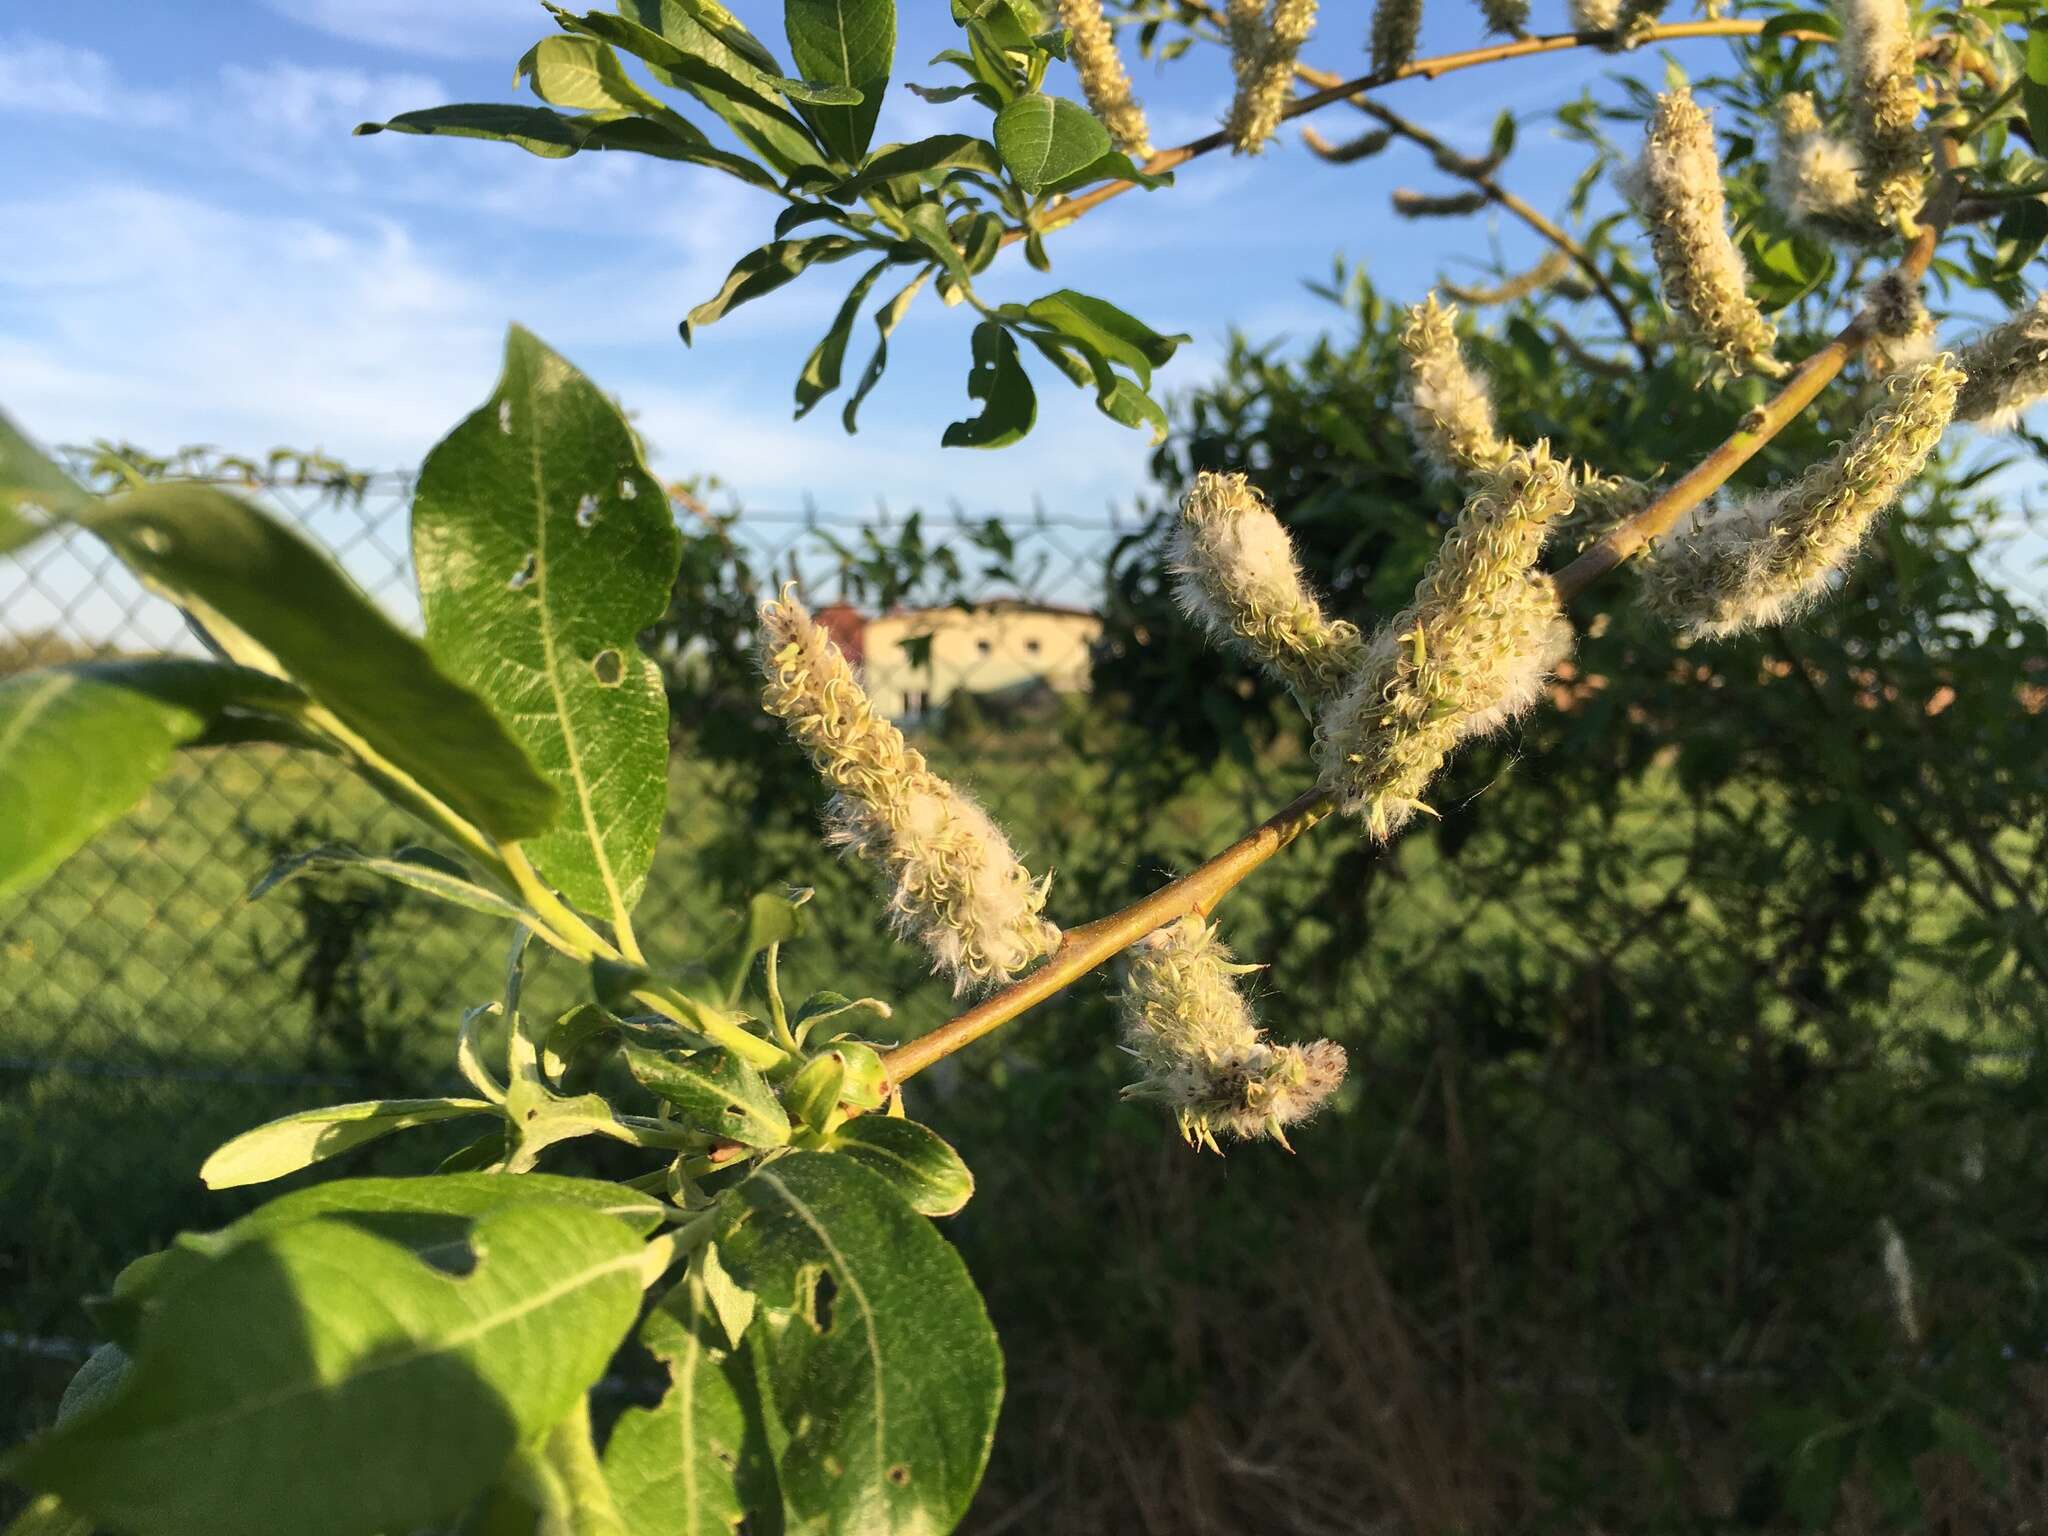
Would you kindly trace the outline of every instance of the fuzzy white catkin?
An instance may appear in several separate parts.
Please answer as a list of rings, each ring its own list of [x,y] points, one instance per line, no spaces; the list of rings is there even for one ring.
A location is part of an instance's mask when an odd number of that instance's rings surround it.
[[[1872,525],[1924,466],[1951,419],[1964,374],[1945,356],[1887,379],[1882,401],[1865,416],[1853,436],[1827,460],[1810,468],[1788,487],[1711,511],[1701,506],[1656,541],[1644,573],[1646,603],[1695,638],[1719,638],[1777,622],[1819,601],[1851,562]]]
[[[1108,130],[1117,148],[1139,162],[1152,154],[1146,114],[1133,95],[1130,80],[1116,47],[1113,30],[1104,14],[1102,0],[1059,0],[1059,16],[1072,34],[1070,54],[1087,103]]]
[[[1341,810],[1360,816],[1372,836],[1383,841],[1426,805],[1419,797],[1458,742],[1488,732],[1534,705],[1544,684],[1570,650],[1572,636],[1552,582],[1535,567],[1546,533],[1573,505],[1569,471],[1540,444],[1513,452],[1498,470],[1484,477],[1415,590],[1413,602],[1374,635],[1357,678],[1319,717],[1314,747],[1321,784],[1336,795]]]
[[[1270,9],[1267,0],[1228,0],[1226,24],[1237,85],[1225,127],[1237,153],[1260,154],[1276,132],[1293,90],[1293,71],[1300,50],[1313,29],[1317,12],[1317,0],[1270,0]]]
[[[1665,299],[1690,334],[1714,351],[1729,371],[1782,375],[1787,369],[1771,356],[1777,333],[1748,294],[1746,269],[1728,230],[1720,166],[1709,116],[1682,86],[1659,97],[1642,157],[1628,188],[1648,226]]]
[[[1342,1047],[1324,1039],[1297,1045],[1274,1045],[1259,1026],[1236,978],[1260,967],[1236,964],[1213,926],[1192,914],[1154,932],[1127,951],[1121,963],[1122,984],[1119,999],[1124,1047],[1142,1063],[1147,1075],[1125,1090],[1125,1097],[1157,1100],[1171,1110],[1188,1144],[1221,1152],[1218,1135],[1246,1139],[1269,1136],[1286,1146],[1285,1127],[1310,1118],[1343,1081],[1347,1061]]]
[[[1909,229],[1925,195],[1925,148],[1918,127],[1920,97],[1915,75],[1916,63],[1907,0],[1837,0],[1841,31],[1837,55],[1847,86],[1860,158],[1863,199],[1867,210],[1880,226]]]
[[[1403,353],[1402,383],[1394,406],[1406,424],[1427,466],[1438,478],[1456,484],[1499,467],[1512,449],[1496,430],[1493,405],[1486,377],[1467,363],[1456,334],[1457,308],[1439,303],[1433,293],[1420,304],[1411,307],[1398,340]]]
[[[1956,419],[1981,425],[1989,431],[2003,431],[2015,424],[2028,407],[2048,395],[2048,292],[1963,348],[1956,359],[1968,378],[1958,397]]]
[[[980,807],[929,769],[921,753],[908,747],[900,731],[876,711],[836,644],[788,592],[761,609],[761,656],[766,710],[784,721],[835,793],[827,811],[828,843],[874,864],[890,881],[889,914],[896,932],[921,944],[960,990],[1007,981],[1057,946],[1060,931],[1042,915],[1051,879],[1033,880],[1001,831]]]
[[[1825,132],[1812,97],[1804,92],[1788,92],[1779,102],[1777,115],[1778,137],[1767,186],[1769,199],[1794,223],[1822,235],[1868,236],[1868,221],[1860,215],[1862,162],[1854,146]]]
[[[1894,270],[1881,275],[1865,287],[1861,296],[1864,310],[1869,317],[1870,337],[1866,350],[1875,363],[1888,372],[1928,362],[1933,356],[1936,326],[1921,297],[1920,284],[1902,271]]]
[[[1363,654],[1363,640],[1353,624],[1327,619],[1303,579],[1290,537],[1258,492],[1242,474],[1202,472],[1188,494],[1167,555],[1177,603],[1218,645],[1245,653],[1311,708],[1345,686]]]

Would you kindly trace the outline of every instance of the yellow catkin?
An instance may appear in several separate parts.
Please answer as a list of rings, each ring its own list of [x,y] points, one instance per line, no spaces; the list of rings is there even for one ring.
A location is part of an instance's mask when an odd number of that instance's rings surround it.
[[[1542,443],[1514,451],[1497,471],[1485,476],[1416,589],[1412,604],[1374,634],[1359,676],[1318,720],[1315,749],[1321,784],[1336,795],[1341,809],[1362,818],[1373,837],[1384,840],[1425,806],[1420,796],[1457,742],[1492,730],[1536,703],[1545,681],[1569,652],[1572,637],[1552,583],[1535,566],[1547,532],[1573,505],[1569,471]]]
[[[1363,638],[1350,622],[1328,620],[1303,579],[1290,538],[1263,498],[1242,474],[1202,472],[1187,496],[1168,554],[1178,604],[1218,644],[1246,654],[1311,708],[1336,692],[1350,679],[1363,654]]]
[[[1225,127],[1238,153],[1261,153],[1278,128],[1293,91],[1293,72],[1300,50],[1313,29],[1317,11],[1316,0],[1271,0],[1270,9],[1266,0],[1228,0],[1226,27],[1237,85]]]
[[[1838,11],[1842,33],[1837,55],[1846,81],[1860,159],[1863,197],[1868,212],[1878,224],[1910,233],[1925,195],[1926,147],[1918,126],[1921,103],[1915,76],[1916,59],[1906,0],[1839,0]]]
[[[1377,0],[1372,16],[1369,36],[1372,66],[1374,74],[1385,74],[1406,64],[1414,57],[1419,36],[1422,14],[1421,0]]]
[[[1805,92],[1789,92],[1780,100],[1777,111],[1777,145],[1766,185],[1771,201],[1794,223],[1823,236],[1865,239],[1873,231],[1862,209],[1861,159],[1853,146],[1825,132],[1812,97]]]
[[[2002,431],[2015,424],[2025,409],[2048,394],[2048,294],[2043,294],[2004,322],[1965,346],[1956,359],[1968,378],[1959,395],[1955,419],[1979,424],[1990,431]]]
[[[923,945],[959,990],[1007,981],[1057,946],[1060,931],[1042,916],[1051,878],[1033,880],[1001,831],[979,806],[929,769],[922,754],[908,747],[901,732],[875,709],[837,645],[788,592],[761,610],[761,659],[766,682],[763,699],[767,711],[783,720],[835,793],[827,812],[828,842],[878,867],[890,882],[889,913],[896,932]]]
[[[1135,98],[1101,0],[1060,0],[1059,16],[1072,35],[1070,54],[1086,100],[1108,131],[1117,148],[1137,161],[1147,159],[1152,152],[1146,115]]]
[[[1170,1108],[1188,1144],[1221,1152],[1218,1135],[1243,1139],[1269,1136],[1286,1146],[1285,1127],[1310,1118],[1343,1081],[1347,1061],[1342,1047],[1323,1039],[1299,1045],[1274,1045],[1259,1026],[1236,978],[1260,967],[1236,964],[1212,924],[1190,915],[1155,932],[1128,950],[1121,963],[1122,985],[1119,998],[1124,1046],[1146,1069],[1146,1076],[1125,1090],[1125,1097],[1157,1100]]]
[[[1666,302],[1690,335],[1713,351],[1729,371],[1783,375],[1786,367],[1771,356],[1777,333],[1747,293],[1746,270],[1728,230],[1721,172],[1710,119],[1687,90],[1682,87],[1660,96],[1642,157],[1628,187],[1648,226]]]
[[[1729,636],[1790,617],[1819,600],[1851,562],[1869,529],[1925,464],[1950,421],[1964,375],[1947,355],[1886,380],[1885,396],[1834,454],[1783,489],[1710,512],[1702,507],[1656,542],[1645,570],[1645,594],[1649,607],[1696,638]]]

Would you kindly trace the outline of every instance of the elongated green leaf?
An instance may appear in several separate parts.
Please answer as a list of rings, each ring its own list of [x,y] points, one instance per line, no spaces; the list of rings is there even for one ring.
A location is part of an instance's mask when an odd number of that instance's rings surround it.
[[[623,920],[639,897],[659,836],[667,790],[667,703],[658,667],[638,649],[636,636],[665,611],[681,545],[661,484],[641,462],[635,438],[610,399],[531,334],[515,326],[508,337],[504,374],[491,398],[431,451],[420,473],[411,520],[428,645],[441,664],[484,696],[562,798],[564,812],[555,826],[526,845],[538,869],[579,907]]]
[[[786,1144],[790,1136],[790,1121],[773,1089],[756,1070],[725,1048],[706,1049],[689,1056],[658,1052],[629,1044],[621,1047],[621,1055],[637,1081],[676,1110],[681,1125],[753,1147],[774,1147]]]
[[[129,811],[154,783],[177,748],[202,739],[236,708],[294,710],[305,702],[299,689],[264,673],[206,662],[164,660],[75,664],[0,678],[0,869],[0,897],[35,884],[105,825]]]
[[[723,8],[697,0],[623,0],[618,18],[594,11],[565,23],[588,31],[641,58],[657,78],[696,97],[728,124],[743,143],[784,176],[802,167],[821,167],[827,158],[804,124],[778,101],[783,77],[771,58]]]
[[[706,954],[705,964],[718,989],[717,998],[728,1008],[738,1005],[755,960],[770,947],[802,936],[808,923],[804,909],[811,892],[803,889],[791,895],[786,887],[754,894],[735,929],[721,938]]]
[[[0,411],[0,555],[25,546],[47,528],[71,516],[88,502],[90,496],[40,450],[4,413]]]
[[[942,445],[993,448],[1016,442],[1029,432],[1035,420],[1035,393],[1018,359],[1015,342],[1004,327],[990,320],[977,325],[972,340],[973,363],[967,387],[970,398],[984,403],[978,416],[948,425],[942,436]]]
[[[535,44],[515,67],[514,84],[529,80],[535,95],[554,106],[596,111],[624,112],[659,119],[669,110],[633,81],[609,46],[594,38],[554,34]],[[682,123],[684,134],[702,134]]]
[[[1064,98],[1035,94],[1012,101],[995,117],[994,139],[1003,160],[1021,187],[1034,194],[1090,166],[1112,150],[1107,131],[1088,108]]]
[[[702,1276],[694,1265],[690,1275],[642,1323],[639,1340],[668,1367],[670,1385],[655,1408],[629,1408],[615,1425],[604,1455],[604,1471],[630,1536],[731,1536],[747,1512],[741,1493],[742,1465],[768,1456],[757,1414],[748,1411],[753,1395],[748,1373],[720,1335]]]
[[[962,292],[971,292],[971,275],[966,258],[957,244],[943,208],[937,202],[921,202],[904,211],[903,220],[908,231],[921,245],[939,260],[947,275]]]
[[[410,134],[463,137],[510,143],[544,158],[563,158],[581,151],[623,151],[716,168],[764,190],[777,190],[776,178],[748,157],[709,143],[672,113],[659,120],[610,114],[581,116],[559,113],[548,108],[500,104],[463,104],[403,113],[386,122],[359,124],[354,132],[360,136],[386,131]]]
[[[1153,174],[1146,172],[1121,151],[1112,150],[1083,167],[1051,181],[1038,190],[1045,195],[1063,193],[1108,180],[1128,180],[1148,190],[1171,186],[1174,180],[1172,172]]]
[[[838,202],[851,203],[873,186],[903,175],[927,175],[943,169],[964,168],[995,174],[1001,171],[1001,160],[992,144],[978,137],[961,134],[941,134],[908,144],[889,146],[869,156],[859,173],[829,190],[829,195]]]
[[[876,346],[857,386],[842,411],[842,426],[850,434],[857,431],[856,420],[859,408],[880,380],[887,366],[888,340],[935,269],[926,267],[876,312],[874,318],[878,333]]]
[[[200,1178],[212,1190],[268,1182],[402,1129],[475,1114],[496,1112],[496,1106],[481,1099],[387,1099],[305,1111],[278,1119],[235,1137],[216,1150],[201,1167]]]
[[[974,1192],[973,1176],[956,1151],[928,1127],[908,1120],[869,1115],[846,1122],[829,1136],[828,1150],[847,1156],[885,1179],[913,1210],[930,1217],[951,1216],[963,1208]]]
[[[692,342],[697,328],[715,322],[731,309],[787,284],[812,264],[839,261],[861,247],[853,240],[842,235],[824,235],[772,242],[749,253],[736,264],[715,296],[694,308],[678,327],[685,344]]]
[[[107,542],[146,584],[188,609],[236,662],[289,675],[330,718],[319,722],[364,756],[423,789],[490,836],[510,840],[538,834],[556,819],[557,795],[481,699],[445,675],[422,644],[396,626],[327,556],[280,522],[219,491],[192,485],[157,485],[97,505],[79,514],[81,523]]]
[[[784,0],[785,27],[797,69],[807,80],[850,87],[861,93],[861,103],[848,107],[807,106],[805,114],[823,141],[848,165],[858,164],[868,149],[892,68],[896,37],[895,0]]]
[[[429,850],[409,847],[390,857],[371,856],[343,846],[329,846],[300,852],[277,862],[250,890],[248,900],[257,900],[287,881],[312,871],[357,872],[390,880],[476,912],[513,921],[533,931],[538,921],[531,912],[467,878],[459,865]]]
[[[1033,301],[1025,309],[1031,317],[1076,340],[1086,342],[1107,359],[1128,369],[1142,385],[1150,385],[1152,370],[1168,362],[1179,346],[1192,339],[1186,334],[1162,335],[1107,301],[1071,290],[1060,290]]]
[[[808,357],[795,385],[796,419],[802,419],[823,398],[838,388],[851,329],[861,307],[875,283],[892,262],[886,258],[860,276],[849,291],[831,325]]]
[[[172,1279],[144,1321],[133,1371],[110,1400],[30,1443],[7,1462],[7,1473],[121,1529],[161,1536],[362,1536],[414,1528],[452,1514],[491,1483],[515,1447],[559,1421],[601,1374],[639,1308],[644,1245],[613,1219],[566,1203],[527,1199],[480,1216],[449,1271],[424,1261],[408,1246],[343,1218],[311,1218],[249,1238]]]
[[[767,1306],[787,1314],[787,1346],[775,1349],[777,1401],[792,1436],[780,1459],[780,1485],[794,1527],[824,1533],[951,1530],[964,1512],[985,1465],[1002,1391],[1002,1358],[984,1309],[958,1255],[881,1177],[842,1155],[795,1151],[753,1172],[733,1190],[743,1214],[719,1245],[726,1267]],[[822,1268],[836,1285],[829,1326],[818,1329],[806,1277]]]

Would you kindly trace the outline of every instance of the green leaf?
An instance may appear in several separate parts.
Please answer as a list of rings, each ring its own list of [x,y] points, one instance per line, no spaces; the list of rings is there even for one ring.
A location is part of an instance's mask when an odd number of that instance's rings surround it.
[[[32,1499],[6,1527],[4,1536],[94,1536],[94,1525],[90,1519],[73,1511],[54,1495],[38,1495]]]
[[[60,467],[42,453],[5,413],[0,411],[0,555],[24,547],[57,521],[67,520],[92,499]]]
[[[401,1242],[343,1217],[310,1218],[250,1237],[175,1276],[144,1321],[134,1367],[120,1391],[102,1405],[38,1438],[9,1459],[8,1474],[116,1527],[162,1536],[364,1536],[416,1527],[451,1515],[491,1483],[515,1448],[561,1419],[601,1374],[639,1309],[644,1245],[614,1219],[562,1202],[528,1198],[481,1215],[446,1271]]]
[[[538,919],[524,908],[469,879],[459,863],[424,848],[406,848],[389,857],[369,855],[343,846],[331,845],[288,856],[271,867],[249,891],[247,900],[258,900],[282,884],[309,872],[355,872],[384,878],[484,915],[509,920],[537,933]]]
[[[841,1082],[838,1091],[838,1102],[863,1110],[879,1110],[887,1100],[889,1089],[887,1073],[878,1052],[866,1043],[849,1039],[833,1040],[819,1055],[837,1060],[840,1065]]]
[[[884,1178],[913,1209],[926,1216],[943,1217],[957,1213],[972,1198],[974,1177],[956,1151],[928,1127],[908,1120],[870,1115],[848,1121],[828,1136],[827,1150],[847,1156]]]
[[[198,741],[239,708],[295,710],[305,702],[298,688],[261,672],[207,662],[161,660],[73,664],[0,679],[0,840],[0,897],[34,885],[103,827],[130,810],[154,784],[177,748]]]
[[[1086,343],[1112,362],[1129,370],[1142,386],[1149,386],[1153,369],[1167,364],[1179,346],[1192,340],[1188,334],[1162,335],[1108,301],[1071,290],[1058,290],[1031,302],[1025,310],[1032,318],[1073,339]]]
[[[1789,31],[1811,31],[1833,36],[1840,36],[1840,22],[1833,15],[1818,11],[1799,11],[1775,16],[1766,21],[1759,35],[1759,43],[1769,43]]]
[[[867,151],[890,76],[896,40],[895,0],[785,0],[784,15],[786,32],[797,69],[807,80],[850,87],[862,93],[859,105],[844,107],[811,106],[805,115],[825,142],[845,164],[858,164]]]
[[[693,342],[696,329],[715,322],[731,309],[785,285],[812,264],[840,261],[862,246],[845,236],[835,234],[774,241],[747,254],[732,268],[716,296],[696,306],[680,324],[679,331],[686,344]]]
[[[624,921],[643,889],[661,827],[667,791],[667,701],[658,667],[638,649],[636,636],[665,612],[681,546],[662,484],[641,462],[637,441],[612,400],[531,334],[515,326],[508,337],[504,373],[493,396],[430,452],[420,473],[412,513],[412,534],[428,643],[439,663],[483,694],[562,799],[564,812],[554,827],[526,845],[537,868],[577,906]]]
[[[851,203],[870,188],[902,175],[924,176],[943,169],[962,168],[984,171],[992,175],[999,172],[1002,164],[993,145],[983,139],[965,134],[941,134],[908,144],[889,146],[867,158],[859,173],[827,191],[836,202]]]
[[[638,1083],[675,1108],[682,1126],[752,1147],[776,1147],[788,1143],[792,1127],[783,1106],[763,1076],[731,1051],[715,1047],[689,1055],[653,1051],[629,1044],[620,1047],[622,1056]]]
[[[1088,108],[1064,98],[1035,94],[1012,101],[995,117],[994,138],[998,151],[1020,186],[1033,195],[1064,178],[1089,167],[1113,149],[1107,131]]]
[[[954,284],[963,292],[971,292],[971,275],[965,258],[957,245],[943,208],[937,202],[921,202],[907,209],[902,215],[905,227],[917,242],[937,258]]]
[[[215,489],[166,483],[129,493],[81,512],[79,522],[108,543],[148,586],[185,607],[238,663],[287,675],[313,697],[312,723],[341,741],[369,766],[387,792],[405,796],[416,785],[493,839],[513,840],[541,833],[555,820],[559,797],[481,699],[445,675],[423,645],[395,625],[328,557],[282,523]]]
[[[792,1028],[800,1040],[820,1023],[854,1010],[869,1010],[882,1019],[890,1018],[893,1011],[885,1001],[872,998],[851,999],[840,993],[828,990],[812,994],[797,1009],[792,1017]]]
[[[933,268],[927,268],[919,273],[875,313],[874,319],[878,332],[877,344],[855,390],[842,411],[842,428],[850,434],[857,431],[856,420],[859,408],[882,377],[887,365],[888,340],[902,320],[920,290],[931,277]]]
[[[780,1485],[793,1528],[826,1533],[951,1530],[963,1515],[985,1465],[1002,1391],[1002,1359],[983,1306],[957,1253],[878,1176],[845,1156],[799,1150],[754,1171],[731,1192],[742,1213],[719,1247],[733,1276],[786,1317],[784,1344],[776,1350],[774,1390],[792,1436],[780,1459]],[[829,1325],[818,1328],[811,1275],[827,1271],[836,1286]]]
[[[1068,192],[1103,181],[1126,180],[1149,191],[1173,185],[1173,172],[1147,173],[1121,151],[1111,150],[1080,169],[1049,183],[1039,191],[1048,195]]]
[[[528,79],[537,97],[555,106],[595,111],[623,112],[660,119],[670,111],[633,81],[608,45],[591,37],[554,35],[537,42],[515,67],[514,86]],[[685,133],[696,132],[683,122]]]
[[[755,893],[740,924],[709,951],[705,963],[719,990],[717,997],[728,1009],[738,1004],[755,959],[770,947],[802,936],[808,923],[803,908],[810,894],[807,889],[790,896],[785,889]]]
[[[837,1110],[846,1073],[845,1056],[828,1051],[810,1058],[784,1086],[782,1102],[796,1121],[813,1130],[823,1131]]]
[[[201,1167],[200,1178],[211,1190],[268,1182],[402,1129],[480,1113],[496,1113],[496,1106],[481,1099],[387,1099],[310,1110],[280,1118],[235,1137],[216,1150]]]
[[[774,84],[787,99],[812,105],[835,106],[859,106],[863,100],[862,92],[850,86],[821,84],[784,77],[775,77]]]
[[[656,78],[697,98],[728,124],[743,143],[784,176],[802,167],[822,167],[826,158],[804,124],[775,100],[784,82],[771,57],[723,7],[700,0],[622,0],[622,18],[595,12],[563,22],[599,34],[645,61]]]
[[[584,151],[624,151],[717,168],[763,190],[779,191],[775,177],[747,157],[678,132],[695,132],[670,112],[658,122],[645,118],[610,115],[574,116],[539,107],[486,103],[453,105],[403,113],[384,123],[362,123],[353,131],[360,136],[386,131],[410,134],[463,137],[510,143],[543,158],[562,158]]]
[[[1035,393],[1018,359],[1015,342],[1004,327],[990,320],[977,325],[972,340],[973,363],[968,382],[969,397],[985,404],[980,415],[948,425],[942,436],[942,446],[1001,447],[1019,440],[1029,432],[1035,420]]]
[[[745,1362],[735,1359],[720,1333],[702,1273],[694,1264],[689,1276],[647,1316],[639,1331],[640,1342],[667,1366],[670,1385],[654,1408],[628,1408],[619,1418],[604,1452],[604,1471],[630,1536],[731,1536],[748,1511],[741,1492],[742,1465],[761,1462],[768,1455]]]
[[[106,1343],[95,1349],[66,1386],[58,1406],[56,1422],[61,1424],[96,1407],[117,1392],[126,1379],[133,1365],[132,1358],[116,1343]]]
[[[796,419],[801,419],[823,398],[838,388],[846,349],[854,320],[872,287],[892,262],[886,258],[860,276],[849,291],[831,325],[806,360],[795,386]]]

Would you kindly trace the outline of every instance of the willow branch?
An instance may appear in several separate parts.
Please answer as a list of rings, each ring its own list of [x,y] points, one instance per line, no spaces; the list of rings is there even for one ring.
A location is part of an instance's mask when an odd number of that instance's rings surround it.
[[[1398,67],[1340,81],[1296,98],[1282,111],[1283,120],[1291,120],[1410,78],[1433,79],[1468,68],[1545,55],[1587,46],[1612,46],[1617,34],[1606,30],[1543,35],[1412,61]],[[1139,185],[1131,180],[1115,180],[1074,196],[1057,198],[1032,219],[1030,228],[1014,228],[1005,232],[1004,245],[1023,239],[1034,229],[1043,231],[1062,227]],[[1634,37],[1639,43],[1753,36],[1762,32],[1765,22],[1753,20],[1711,20],[1653,26]],[[1155,153],[1141,168],[1149,175],[1160,175],[1233,143],[1227,131],[1218,130],[1187,143]],[[1789,32],[1784,36],[1808,40],[1832,41],[1819,33]]]
[[[1206,915],[1239,883],[1334,809],[1334,794],[1320,787],[1307,791],[1201,866],[1118,912],[1068,932],[1043,966],[940,1027],[883,1055],[890,1083],[898,1084],[1046,1000],[1165,923],[1193,914]],[[1804,410],[1870,338],[1872,319],[1867,308],[1800,366],[1771,400],[1748,415],[1738,430],[1651,504],[1595,544],[1553,578],[1561,602],[1568,604],[1706,499]],[[1954,147],[1945,137],[1937,137],[1934,156],[1943,179],[1900,268],[1913,280],[1924,278],[1940,234],[1953,214],[1957,191]]]
[[[1398,135],[1430,151],[1441,169],[1468,182],[1496,205],[1513,214],[1568,257],[1579,268],[1614,315],[1622,335],[1646,371],[1655,367],[1657,361],[1654,351],[1637,330],[1632,313],[1597,262],[1575,237],[1498,181],[1491,172],[1471,163],[1460,163],[1462,158],[1434,133],[1369,99],[1355,98],[1352,104]],[[1322,72],[1297,66],[1297,74],[1310,81],[1322,76]]]

